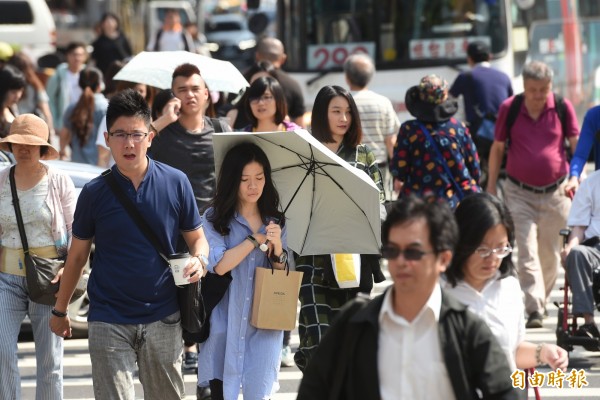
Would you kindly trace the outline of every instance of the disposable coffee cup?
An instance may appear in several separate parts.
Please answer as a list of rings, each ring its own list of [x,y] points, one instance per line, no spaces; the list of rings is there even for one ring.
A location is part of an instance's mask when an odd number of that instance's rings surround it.
[[[173,274],[175,285],[180,286],[189,284],[190,282],[188,281],[189,277],[184,277],[184,271],[186,267],[190,261],[191,257],[189,253],[185,252],[186,253],[179,253],[173,254],[169,256],[169,260],[172,274]]]

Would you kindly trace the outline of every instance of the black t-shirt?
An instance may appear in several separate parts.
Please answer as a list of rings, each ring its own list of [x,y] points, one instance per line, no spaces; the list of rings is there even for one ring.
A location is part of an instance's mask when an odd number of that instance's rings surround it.
[[[192,186],[199,210],[203,212],[205,207],[212,198],[216,184],[215,177],[213,145],[212,137],[214,132],[214,128],[211,119],[205,116],[205,125],[201,133],[190,133],[177,121],[164,128],[153,141],[150,149],[152,158],[180,170],[186,174]],[[221,121],[224,133],[232,130],[225,122]]]
[[[104,35],[99,36],[92,44],[94,49],[91,56],[94,60],[98,68],[105,74],[108,68],[113,61],[126,59],[132,55],[132,51],[129,43],[126,37],[121,33],[117,38],[113,39],[109,38]]]
[[[302,91],[298,82],[291,77],[281,69],[276,69],[275,78],[276,78],[284,90],[288,109],[288,114],[292,120],[302,116],[305,112],[304,98],[303,97]]]

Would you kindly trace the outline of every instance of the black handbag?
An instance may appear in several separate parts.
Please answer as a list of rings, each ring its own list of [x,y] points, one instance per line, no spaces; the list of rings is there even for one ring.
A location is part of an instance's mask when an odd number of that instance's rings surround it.
[[[205,285],[199,281],[177,288],[177,295],[181,318],[181,324],[183,331],[183,338],[185,341],[198,342],[200,333],[207,319],[201,290]],[[101,174],[106,182],[137,226],[168,266],[170,266],[170,260],[161,249],[161,245],[159,239],[134,205],[126,196],[118,184],[110,168]]]
[[[29,297],[32,301],[41,304],[53,306],[56,302],[55,295],[59,288],[59,282],[53,284],[51,282],[57,274],[60,269],[64,267],[65,262],[65,258],[48,258],[40,257],[30,252],[22,218],[18,196],[14,176],[16,167],[12,166],[9,174],[10,184],[14,208],[18,227],[21,239],[26,269],[26,278]],[[83,295],[86,290],[88,277],[85,273],[80,279],[70,301],[72,303]]]

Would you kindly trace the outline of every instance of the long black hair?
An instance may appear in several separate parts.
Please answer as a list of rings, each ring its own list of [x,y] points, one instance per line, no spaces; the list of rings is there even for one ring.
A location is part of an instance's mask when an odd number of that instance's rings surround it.
[[[334,142],[331,132],[328,115],[329,105],[332,99],[339,96],[345,98],[348,102],[352,117],[352,120],[343,140],[344,145],[354,148],[358,146],[362,141],[363,133],[358,109],[354,100],[350,92],[342,87],[334,85],[328,85],[321,88],[316,97],[312,111],[311,126],[312,124],[311,134],[322,143],[330,143]]]
[[[208,219],[219,233],[224,236],[229,234],[229,225],[238,207],[238,192],[244,167],[252,162],[256,162],[262,166],[264,171],[265,183],[262,194],[257,202],[259,211],[264,223],[268,222],[265,218],[272,217],[278,219],[279,225],[283,227],[285,223],[284,215],[280,208],[280,198],[272,180],[270,163],[264,151],[254,143],[245,142],[236,145],[228,151],[223,160],[217,182],[216,192],[210,204],[214,208]]]
[[[506,206],[497,198],[487,193],[475,193],[464,198],[455,210],[455,215],[459,229],[459,239],[453,259],[445,273],[449,282],[454,286],[460,281],[464,279],[464,268],[468,259],[480,245],[488,230],[499,224],[503,225],[506,230],[509,244],[514,247],[514,227],[512,218]],[[502,259],[500,266],[501,279],[510,275],[516,275],[516,269],[512,261],[512,257],[510,255]]]

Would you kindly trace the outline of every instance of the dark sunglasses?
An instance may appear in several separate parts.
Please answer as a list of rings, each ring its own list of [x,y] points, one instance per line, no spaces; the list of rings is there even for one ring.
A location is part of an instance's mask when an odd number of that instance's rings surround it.
[[[433,251],[425,251],[417,249],[411,248],[406,249],[402,250],[396,246],[388,245],[384,245],[381,249],[381,257],[387,260],[392,260],[397,258],[401,253],[406,260],[411,261],[416,261],[420,260],[427,254],[433,254]]]

